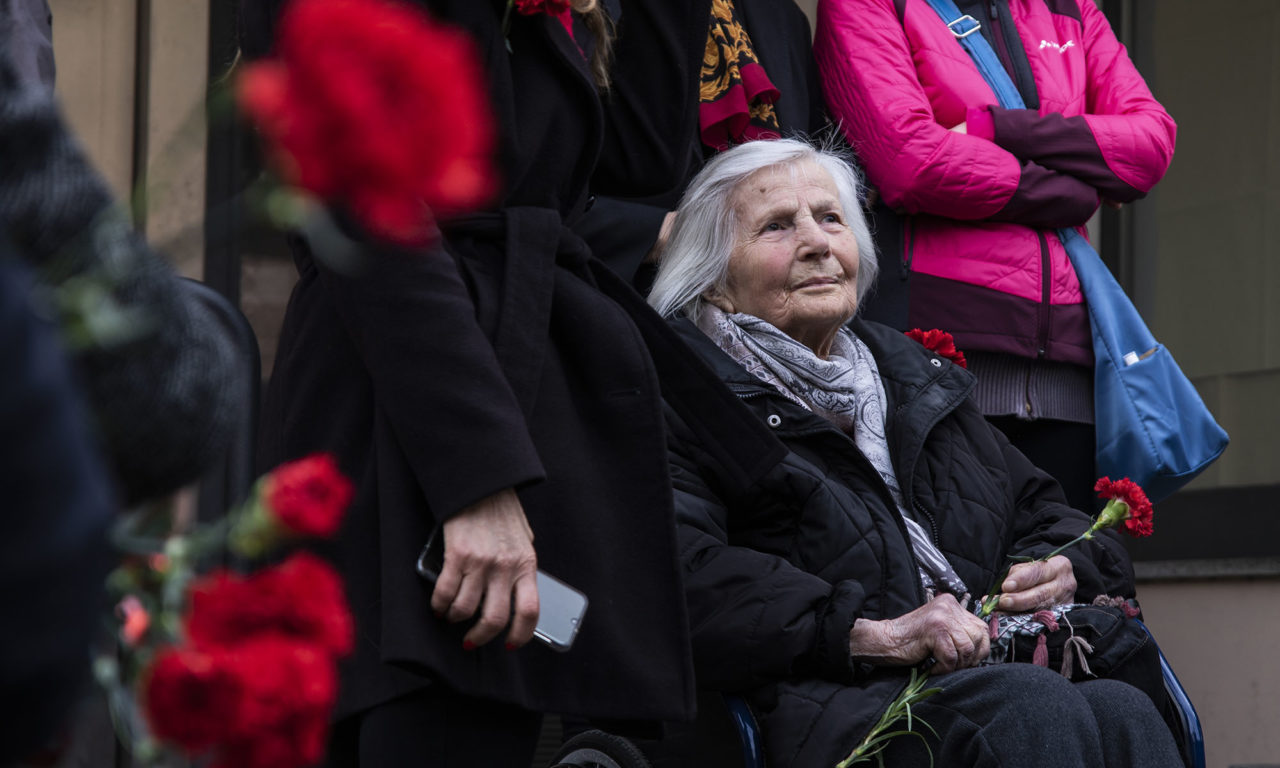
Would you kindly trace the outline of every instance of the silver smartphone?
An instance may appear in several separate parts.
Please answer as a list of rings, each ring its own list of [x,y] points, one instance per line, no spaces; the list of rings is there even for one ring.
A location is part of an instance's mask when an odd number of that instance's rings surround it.
[[[579,630],[588,605],[588,599],[583,593],[538,569],[536,576],[539,601],[539,616],[534,632],[534,637],[552,649],[563,652],[571,648]],[[434,584],[443,565],[443,535],[437,527],[421,551],[416,566],[418,573],[425,579]]]

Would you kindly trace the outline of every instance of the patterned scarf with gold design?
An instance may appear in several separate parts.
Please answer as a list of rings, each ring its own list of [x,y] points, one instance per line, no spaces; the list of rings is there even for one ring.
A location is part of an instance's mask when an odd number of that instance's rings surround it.
[[[700,136],[704,144],[720,152],[732,145],[756,139],[777,138],[781,135],[774,103],[781,96],[756,57],[750,38],[738,17],[733,0],[712,0],[710,27],[700,75]]]

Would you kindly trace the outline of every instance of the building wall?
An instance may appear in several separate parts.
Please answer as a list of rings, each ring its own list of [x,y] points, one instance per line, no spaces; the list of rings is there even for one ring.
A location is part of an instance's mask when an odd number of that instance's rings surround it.
[[[92,0],[50,0],[54,21],[54,43],[57,72],[57,91],[66,115],[93,160],[122,200],[127,200],[132,188],[133,166],[136,29],[136,0],[113,0],[109,3]]]
[[[1141,583],[1139,593],[1145,619],[1200,715],[1204,730],[1208,767],[1280,765],[1280,730],[1275,726],[1280,715],[1280,663],[1277,659],[1277,639],[1280,635],[1280,582],[1271,579],[1200,582]]]
[[[1280,3],[1260,0],[1230,4],[1231,13],[1204,15],[1204,5],[1187,0],[1143,4],[1134,39],[1145,72],[1179,126],[1178,148],[1169,173],[1149,202],[1139,203],[1135,297],[1157,336],[1173,350],[1233,439],[1225,455],[1193,487],[1280,483],[1280,343],[1280,221],[1280,146],[1276,141],[1280,117]]]
[[[138,201],[140,214],[137,222],[151,242],[172,258],[184,275],[199,276],[202,268],[205,173],[205,94],[207,79],[209,0],[48,0],[53,15],[58,97],[72,126],[122,202]]]
[[[1230,13],[1206,14],[1204,5],[1187,0],[1135,3],[1132,45],[1137,63],[1178,125],[1178,147],[1169,173],[1149,199],[1134,205],[1133,296],[1156,336],[1173,351],[1233,440],[1221,459],[1188,487],[1210,498],[1213,490],[1249,486],[1276,487],[1280,481],[1280,270],[1276,257],[1280,244],[1280,58],[1280,3],[1262,0],[1229,4]],[[1179,581],[1141,584],[1140,595],[1151,626],[1190,693],[1204,721],[1208,762],[1213,768],[1257,764],[1280,765],[1280,662],[1275,651],[1280,623],[1280,582],[1275,577],[1218,581]],[[1233,513],[1255,515],[1237,533],[1241,540],[1270,541],[1272,558],[1280,558],[1280,501],[1267,493],[1268,509],[1233,510],[1208,506],[1196,512],[1201,530],[1232,525]],[[1161,536],[1158,506],[1155,537]],[[1195,558],[1194,541],[1185,554]]]

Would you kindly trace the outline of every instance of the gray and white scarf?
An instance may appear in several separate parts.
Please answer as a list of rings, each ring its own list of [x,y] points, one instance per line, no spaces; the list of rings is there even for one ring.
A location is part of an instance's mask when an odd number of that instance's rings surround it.
[[[868,347],[847,328],[840,328],[827,360],[822,360],[811,349],[762,319],[742,313],[728,314],[711,305],[704,306],[697,327],[746,370],[804,408],[824,418],[849,435],[886,484],[910,535],[911,545],[920,567],[920,578],[930,597],[937,587],[960,598],[969,590],[918,522],[904,508],[903,495],[892,463],[886,435],[885,393],[876,362]]]

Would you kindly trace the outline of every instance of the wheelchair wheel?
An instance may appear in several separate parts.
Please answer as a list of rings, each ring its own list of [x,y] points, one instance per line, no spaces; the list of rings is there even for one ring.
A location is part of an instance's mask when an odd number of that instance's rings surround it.
[[[552,760],[550,768],[651,768],[651,764],[634,744],[624,738],[598,730],[589,730],[568,739]]]

